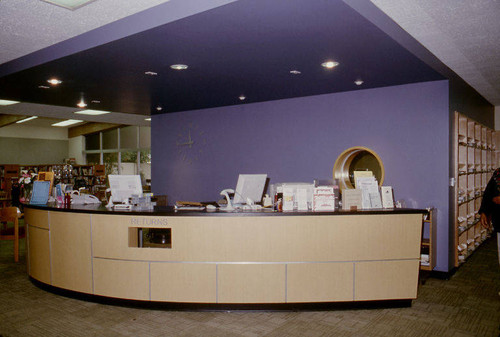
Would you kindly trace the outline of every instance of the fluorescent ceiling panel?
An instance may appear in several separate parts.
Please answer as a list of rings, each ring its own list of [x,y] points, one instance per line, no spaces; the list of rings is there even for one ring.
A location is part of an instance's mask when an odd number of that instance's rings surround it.
[[[2,100],[1,100],[0,98],[0,105],[3,106],[15,104],[20,103],[19,101]]]
[[[73,112],[76,114],[93,115],[99,115],[111,113],[108,111],[92,110],[88,109],[86,110],[77,111]]]
[[[75,10],[96,0],[41,0],[45,2],[46,2],[65,8],[72,10]]]
[[[53,124],[52,125],[52,126],[56,126],[61,127],[67,126],[75,124],[82,122],[84,121],[80,120],[77,120],[69,119],[67,120]]]
[[[15,123],[22,123],[38,118],[38,116],[32,116],[18,121]]]

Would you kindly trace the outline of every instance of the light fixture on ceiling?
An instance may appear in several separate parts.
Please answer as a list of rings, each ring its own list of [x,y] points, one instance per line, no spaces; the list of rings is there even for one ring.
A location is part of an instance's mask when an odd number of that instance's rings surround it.
[[[58,127],[62,127],[71,125],[83,122],[82,120],[77,120],[69,119],[64,121],[52,124],[52,126]]]
[[[55,86],[56,85],[58,85],[62,83],[62,81],[56,78],[52,78],[46,81],[48,82],[48,83]]]
[[[101,115],[110,113],[109,111],[105,111],[95,110],[88,109],[86,110],[82,110],[73,112],[76,114],[93,115]]]
[[[163,108],[161,106],[157,106],[156,109],[157,111],[161,111]]]
[[[301,71],[297,70],[290,70],[290,73],[294,75],[298,75],[301,74]]]
[[[17,121],[16,123],[20,124],[21,123],[22,123],[38,118],[38,116],[33,116]]]
[[[151,118],[145,118],[146,121],[151,121]]]
[[[182,64],[174,64],[169,67],[175,70],[184,70],[188,68],[188,65]]]
[[[151,71],[147,71],[143,74],[150,76],[157,76],[158,74],[158,73]]]
[[[19,101],[5,100],[0,99],[0,106],[4,106],[16,104],[20,103]]]
[[[43,85],[39,85],[38,88],[43,89],[50,89],[50,87],[48,86]]]
[[[82,109],[86,107],[87,105],[84,100],[82,96],[81,101],[76,104],[79,108],[83,108]]]
[[[353,82],[358,86],[361,86],[364,82],[365,81],[359,79]]]
[[[98,104],[102,103],[101,102],[100,100],[92,100],[91,103]]]
[[[321,66],[328,69],[332,69],[339,65],[339,63],[334,61],[327,61],[323,63],[322,62]]]
[[[246,98],[246,96],[242,95],[241,95],[238,97],[240,101],[244,101]]]
[[[42,1],[56,5],[60,7],[67,8],[65,9],[75,10],[88,4],[96,0],[42,0]]]

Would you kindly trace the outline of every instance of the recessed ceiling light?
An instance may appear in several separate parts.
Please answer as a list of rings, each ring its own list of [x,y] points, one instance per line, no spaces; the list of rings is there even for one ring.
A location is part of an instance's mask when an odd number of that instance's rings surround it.
[[[74,10],[75,10],[96,0],[42,0],[42,1],[56,5],[67,9]]]
[[[156,76],[159,75],[155,72],[151,71],[147,71],[143,74],[151,76]]]
[[[184,70],[188,68],[188,66],[184,64],[174,64],[169,67],[175,70]]]
[[[365,82],[361,80],[357,80],[353,82],[358,86],[362,85],[362,84]]]
[[[83,97],[76,105],[80,108],[85,108],[87,105],[83,99]]]
[[[4,100],[0,99],[0,105],[4,106],[9,105],[20,103],[19,101]]]
[[[156,109],[157,111],[161,111],[162,109],[162,107],[161,106],[157,106]]]
[[[18,121],[15,123],[23,123],[28,121],[31,120],[38,118],[38,116],[32,116]]]
[[[76,111],[73,113],[77,114],[94,115],[101,115],[111,113],[107,111],[94,110],[88,109],[86,110]]]
[[[339,65],[339,63],[334,61],[328,61],[323,63],[320,65],[328,69],[331,69]]]
[[[43,89],[50,89],[50,87],[48,86],[43,85],[39,85],[38,88]]]
[[[52,78],[46,81],[48,82],[48,83],[52,85],[57,85],[62,83],[62,81],[56,78]]]
[[[301,71],[297,70],[291,70],[290,73],[296,75],[301,74]]]
[[[240,101],[244,101],[246,98],[246,96],[242,95],[241,95],[238,97]]]
[[[61,127],[67,126],[83,122],[82,120],[77,120],[69,119],[64,121],[52,124],[52,126]]]
[[[145,118],[146,121],[151,121],[151,118]]]

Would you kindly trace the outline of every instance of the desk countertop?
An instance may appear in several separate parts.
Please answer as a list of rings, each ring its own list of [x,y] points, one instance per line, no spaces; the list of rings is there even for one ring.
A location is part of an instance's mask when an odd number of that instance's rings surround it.
[[[408,214],[427,213],[425,209],[400,208],[388,209],[376,209],[352,211],[346,211],[340,210],[333,212],[314,212],[310,211],[306,212],[302,211],[282,212],[278,212],[270,209],[252,210],[238,210],[230,212],[216,210],[210,211],[175,210],[173,206],[158,206],[151,210],[140,209],[124,210],[115,210],[109,209],[100,204],[96,205],[72,205],[68,208],[63,206],[59,206],[55,204],[37,205],[24,204],[24,207],[28,208],[51,211],[102,214],[130,215],[153,216],[245,216],[309,216],[313,215],[317,216],[334,215],[356,215],[379,214]]]

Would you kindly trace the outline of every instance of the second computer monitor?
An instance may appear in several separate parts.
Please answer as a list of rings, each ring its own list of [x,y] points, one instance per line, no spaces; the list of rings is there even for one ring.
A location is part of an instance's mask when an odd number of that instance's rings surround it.
[[[267,174],[240,174],[238,180],[234,196],[234,204],[242,204],[247,203],[247,199],[250,199],[253,203],[260,202],[263,195],[266,182],[267,178]]]

